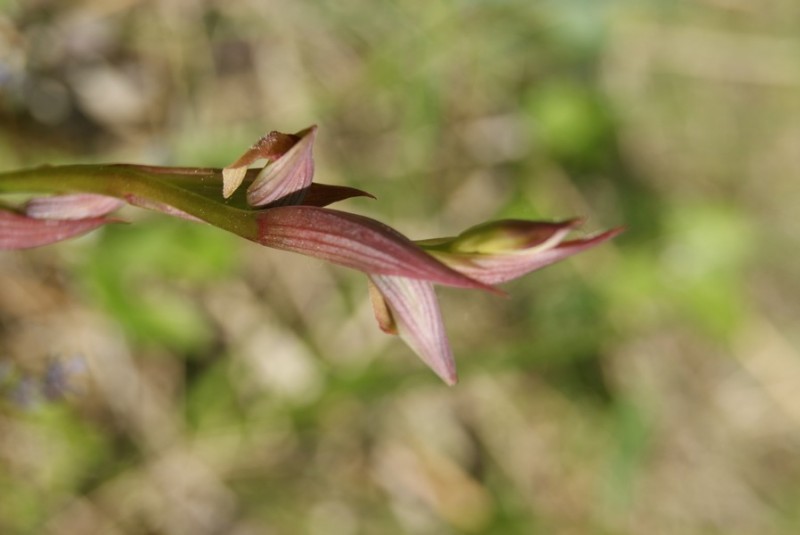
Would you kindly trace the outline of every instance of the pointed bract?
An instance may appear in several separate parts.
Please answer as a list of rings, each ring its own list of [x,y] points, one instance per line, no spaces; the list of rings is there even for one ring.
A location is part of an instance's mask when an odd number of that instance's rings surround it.
[[[302,201],[302,205],[321,207],[337,202],[351,198],[358,197],[366,197],[376,199],[373,195],[359,189],[350,187],[317,183],[311,183]]]
[[[440,284],[457,287],[482,289],[497,293],[501,292],[466,276],[448,267],[425,252],[410,240],[395,230],[377,221],[363,216],[329,209],[306,206],[287,206],[268,209],[258,214],[259,228],[259,243],[271,247],[296,252],[342,265],[371,274],[394,275],[426,280]]]
[[[370,280],[379,291],[390,311],[399,335],[410,348],[447,384],[453,386],[457,381],[457,373],[452,351],[445,330],[437,298],[432,284],[427,281],[394,276],[370,275]]]

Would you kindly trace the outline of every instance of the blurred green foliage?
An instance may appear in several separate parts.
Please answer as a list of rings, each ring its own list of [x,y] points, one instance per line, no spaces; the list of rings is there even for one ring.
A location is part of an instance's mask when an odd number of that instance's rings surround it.
[[[209,344],[213,328],[197,306],[192,294],[222,278],[234,276],[236,264],[235,238],[220,232],[214,232],[197,224],[183,224],[164,218],[153,218],[130,226],[116,226],[103,233],[98,243],[81,258],[81,264],[77,269],[89,295],[123,326],[131,336],[142,342],[160,345],[171,351],[191,353]]]

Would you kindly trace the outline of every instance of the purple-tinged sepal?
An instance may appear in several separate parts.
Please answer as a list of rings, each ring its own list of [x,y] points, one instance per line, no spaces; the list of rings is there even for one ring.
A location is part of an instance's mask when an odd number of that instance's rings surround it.
[[[372,274],[402,276],[454,287],[482,289],[495,293],[503,293],[490,286],[470,278],[440,262],[402,234],[390,227],[367,217],[340,211],[309,206],[284,206],[267,209],[258,214],[259,236],[257,241],[263,245],[307,255]]]
[[[515,220],[505,220],[488,223],[471,228],[457,237],[422,241],[417,243],[441,261],[469,277],[491,285],[507,282],[605,242],[623,232],[622,228],[613,229],[590,237],[564,241],[568,234],[583,222],[579,218],[562,222],[546,222]]]
[[[377,275],[370,275],[370,281],[379,294],[372,293],[373,304],[379,324],[384,331],[391,332],[396,331],[406,344],[448,385],[454,385],[458,381],[454,357],[445,330],[437,298],[432,284],[427,281],[395,276]]]
[[[119,221],[104,217],[92,217],[81,219],[48,219],[34,218],[11,211],[0,209],[0,250],[19,249],[31,248],[46,245],[81,235],[106,224]]]

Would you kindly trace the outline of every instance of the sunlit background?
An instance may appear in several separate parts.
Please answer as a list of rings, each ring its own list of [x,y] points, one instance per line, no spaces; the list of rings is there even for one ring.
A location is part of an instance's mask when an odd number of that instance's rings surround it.
[[[124,162],[200,166],[224,166],[269,129],[292,132],[316,123],[318,180],[367,189],[379,200],[349,200],[342,208],[378,218],[414,238],[448,235],[487,219],[587,217],[587,231],[626,224],[628,232],[610,244],[507,285],[508,300],[473,291],[439,290],[462,381],[448,389],[402,343],[376,329],[362,274],[251,244],[218,230],[132,209],[123,215],[135,224],[111,226],[70,243],[0,255],[0,534],[127,534],[759,534],[800,532],[800,3],[794,0],[614,1],[543,0],[451,1],[0,0],[0,170],[59,163]]]

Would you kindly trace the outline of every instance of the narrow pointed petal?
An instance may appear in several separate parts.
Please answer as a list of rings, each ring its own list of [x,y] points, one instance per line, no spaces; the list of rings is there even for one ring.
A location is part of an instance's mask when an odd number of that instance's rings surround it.
[[[94,194],[69,194],[34,198],[27,203],[24,210],[27,216],[38,219],[53,219],[76,220],[103,216],[123,206],[125,202],[114,197]]]
[[[258,207],[259,209],[290,205],[294,204],[308,206],[323,207],[344,200],[355,197],[367,197],[375,199],[374,196],[362,190],[350,187],[315,183],[312,182],[309,186],[300,191],[293,192],[281,198],[277,199],[266,206]],[[240,203],[234,203],[244,209],[253,209],[246,201],[244,204]],[[237,201],[236,196],[232,200]]]
[[[400,336],[409,347],[447,384],[453,386],[457,381],[457,372],[451,348],[444,327],[438,302],[432,284],[427,281],[394,276],[371,275],[370,279],[383,296],[390,309]]]
[[[223,197],[228,199],[241,184],[247,172],[248,167],[259,160],[272,159],[277,159],[291,149],[298,141],[300,137],[273,131],[261,138],[233,163],[223,169]]]
[[[0,211],[0,250],[32,248],[53,243],[83,234],[103,225],[115,221],[104,217],[95,217],[83,219],[64,219],[60,220],[38,219],[8,211]]]
[[[300,204],[313,178],[314,171],[313,146],[317,130],[315,125],[295,135],[301,139],[283,155],[263,169],[258,175],[248,189],[247,196],[248,203],[253,206],[265,206],[274,203],[281,205]]]
[[[497,293],[502,293],[495,289],[470,278],[448,267],[424,251],[407,238],[392,228],[370,218],[329,209],[307,206],[285,206],[268,209],[258,214],[259,230],[259,243],[271,247],[301,253],[372,274],[393,275],[425,280],[449,286],[482,289]]]
[[[317,183],[312,183],[308,189],[305,196],[302,201],[302,205],[321,207],[344,200],[355,197],[367,197],[375,199],[373,195],[367,192],[351,187],[332,185]]]
[[[547,249],[535,248],[529,251],[521,251],[507,254],[489,255],[462,255],[446,253],[432,252],[437,257],[455,269],[474,279],[478,280],[486,284],[500,284],[517,278],[594,247],[609,240],[623,232],[624,228],[616,228],[591,237],[563,242],[556,246]]]

